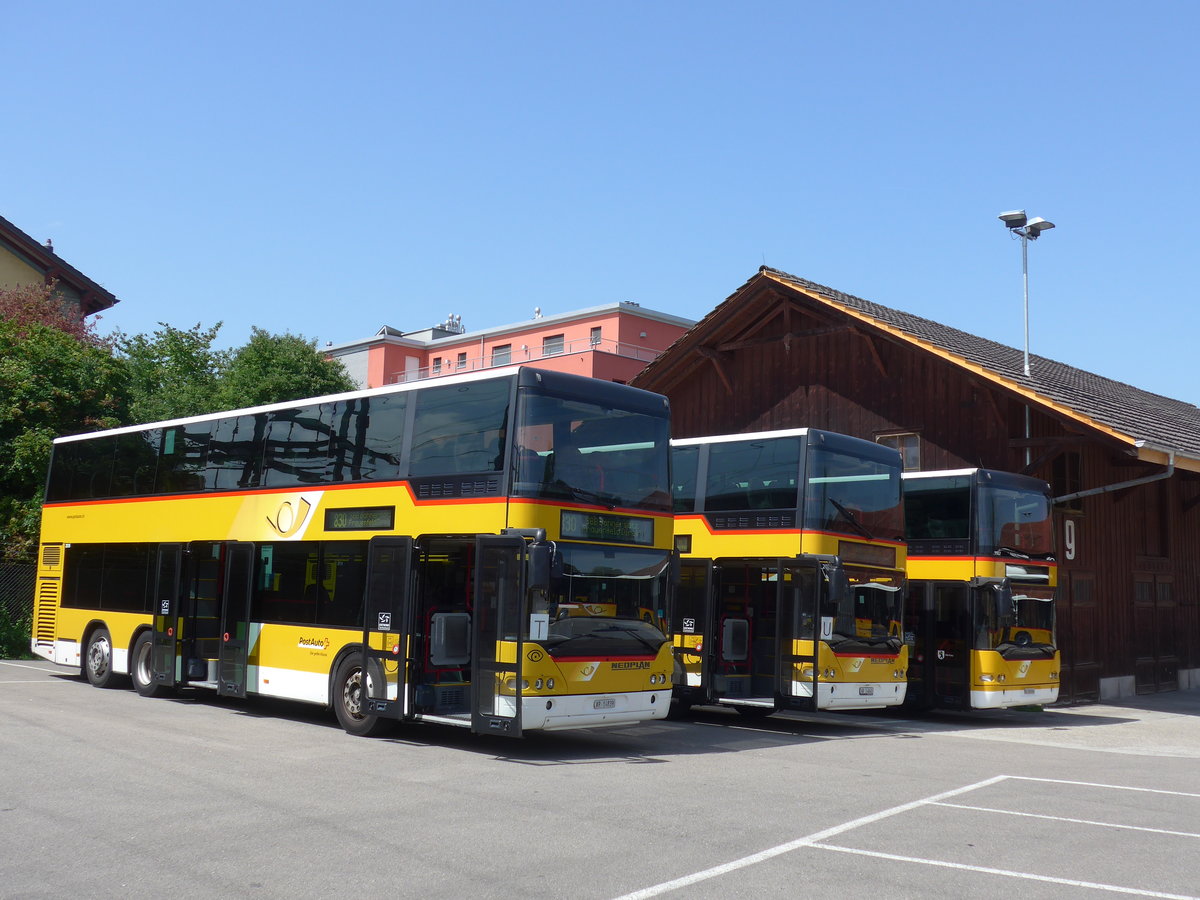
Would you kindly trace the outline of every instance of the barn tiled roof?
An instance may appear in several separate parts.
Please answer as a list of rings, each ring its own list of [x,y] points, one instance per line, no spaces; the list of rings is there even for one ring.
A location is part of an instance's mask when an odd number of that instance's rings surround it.
[[[1200,407],[1153,393],[1041,356],[1030,354],[1030,376],[1024,376],[1024,351],[928,319],[884,306],[766,266],[713,310],[644,371],[645,376],[664,369],[677,355],[700,342],[709,326],[727,319],[747,293],[767,280],[796,289],[851,316],[975,371],[979,375],[1090,427],[1105,432],[1133,449],[1135,442],[1144,441],[1150,451],[1168,451],[1200,462]],[[634,383],[647,383],[641,376]]]
[[[1143,440],[1163,450],[1172,450],[1192,458],[1200,458],[1200,407],[1162,396],[1041,356],[1030,354],[1030,376],[1023,375],[1023,351],[914,315],[894,309],[776,270],[765,268],[760,273],[825,298],[988,370],[999,378],[1134,440]]]

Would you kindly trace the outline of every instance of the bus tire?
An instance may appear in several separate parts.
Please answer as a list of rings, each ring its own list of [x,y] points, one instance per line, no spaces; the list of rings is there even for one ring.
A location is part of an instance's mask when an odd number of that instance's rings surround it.
[[[389,730],[394,723],[390,720],[363,713],[364,690],[361,654],[351,653],[338,665],[333,683],[331,700],[337,720],[348,734],[365,737],[379,736]]]
[[[143,631],[135,641],[131,657],[130,669],[134,688],[140,696],[153,698],[164,696],[172,692],[170,688],[156,681],[153,676],[153,632]]]
[[[83,667],[84,675],[94,687],[107,688],[115,686],[118,677],[113,668],[113,656],[111,636],[107,628],[98,627],[89,634],[85,648]]]

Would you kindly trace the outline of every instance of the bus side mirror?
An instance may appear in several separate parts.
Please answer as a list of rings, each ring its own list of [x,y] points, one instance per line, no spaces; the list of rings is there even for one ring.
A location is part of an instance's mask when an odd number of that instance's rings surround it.
[[[534,543],[529,545],[529,576],[527,586],[530,590],[549,590],[551,581],[553,562],[555,555],[553,545],[548,543]]]
[[[1014,605],[1011,591],[1004,586],[998,584],[993,586],[995,609],[995,617],[997,622],[1003,622],[1014,617]]]

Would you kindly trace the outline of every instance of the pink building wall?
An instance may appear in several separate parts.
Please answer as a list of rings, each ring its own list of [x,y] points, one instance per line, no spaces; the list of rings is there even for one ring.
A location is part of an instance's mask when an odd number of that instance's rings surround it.
[[[578,318],[546,320],[534,320],[527,325],[461,339],[441,338],[421,350],[420,377],[433,377],[492,367],[495,348],[510,346],[509,364],[528,364],[551,370],[569,372],[607,380],[628,381],[689,329],[689,324],[665,322],[643,317],[623,308]],[[391,344],[377,344],[370,348],[369,388],[404,379],[406,356],[415,355],[417,351]],[[561,337],[561,352],[548,354],[545,339]],[[593,341],[594,328],[599,328],[598,340]]]

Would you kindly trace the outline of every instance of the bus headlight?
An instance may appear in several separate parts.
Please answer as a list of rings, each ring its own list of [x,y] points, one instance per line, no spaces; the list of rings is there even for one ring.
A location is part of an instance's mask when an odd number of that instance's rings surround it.
[[[552,678],[548,678],[546,682],[546,690],[554,690],[555,686],[555,680]]]
[[[521,684],[521,691],[529,691],[529,681],[526,679],[522,679]]]
[[[544,685],[543,679],[539,677],[534,683],[534,689],[540,692],[543,688],[543,683]]]
[[[1060,674],[1056,671],[1049,672],[1049,678],[1052,680],[1058,680]]]
[[[980,681],[986,683],[990,683],[994,681],[994,676],[990,674],[980,674]]]
[[[1006,681],[1006,677],[1004,674],[1000,674],[997,680],[1000,682],[1004,682]]]
[[[831,668],[825,670],[824,675],[825,679],[834,679],[837,673],[835,669]]]

